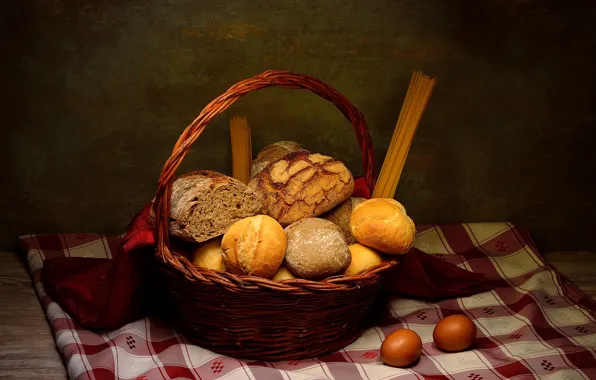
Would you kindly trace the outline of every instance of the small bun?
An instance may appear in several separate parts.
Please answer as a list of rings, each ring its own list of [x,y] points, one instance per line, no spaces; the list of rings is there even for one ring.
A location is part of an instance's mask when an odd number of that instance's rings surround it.
[[[239,264],[236,249],[237,242],[253,217],[247,217],[236,222],[229,227],[222,239],[221,245],[223,256],[223,260],[226,270],[231,273],[239,275],[244,274]]]
[[[351,254],[352,259],[350,265],[343,274],[348,275],[353,275],[358,274],[368,269],[376,266],[382,264],[383,258],[380,253],[373,249],[358,243],[349,246]]]
[[[295,279],[296,278],[294,274],[284,265],[282,265],[279,269],[277,273],[273,276],[272,280],[275,281],[279,281],[291,279]]]
[[[236,274],[245,274],[269,278],[275,275],[283,261],[287,243],[286,234],[280,224],[271,217],[264,215],[258,215],[240,220],[231,226],[222,239],[222,246],[224,263],[229,272]]]
[[[404,207],[400,203],[393,199],[385,198],[374,198],[361,203],[356,206],[351,214],[350,223],[350,229],[355,239],[362,244],[388,254],[405,254],[411,249],[416,233],[416,229],[413,221],[408,216]]]
[[[308,218],[295,222],[286,228],[288,243],[285,258],[285,265],[298,277],[311,280],[316,280],[343,273],[350,263],[351,257],[349,250],[338,227],[331,222],[321,218]]]
[[[221,271],[225,271],[225,267],[223,261],[223,255],[221,247],[221,237],[217,237],[199,245],[192,251],[192,263],[199,267]]]

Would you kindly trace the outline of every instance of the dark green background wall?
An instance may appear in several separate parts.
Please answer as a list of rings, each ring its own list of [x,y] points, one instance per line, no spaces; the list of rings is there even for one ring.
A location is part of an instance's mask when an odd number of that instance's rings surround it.
[[[329,83],[348,97],[367,117],[380,168],[412,71],[418,69],[439,77],[439,84],[415,139],[397,195],[418,223],[510,221],[529,228],[542,249],[596,249],[593,233],[596,220],[593,179],[596,167],[593,132],[596,126],[596,55],[595,10],[589,1],[488,0],[430,1],[383,0],[285,1],[214,0],[101,1],[5,1],[3,72],[5,94],[0,153],[4,165],[0,195],[0,246],[11,246],[21,233],[92,231],[120,234],[135,211],[152,198],[159,172],[179,134],[207,103],[237,81],[269,69],[284,69],[311,74]],[[238,112],[247,115],[252,125],[255,152],[265,144],[282,139],[295,139],[310,149],[343,159],[356,174],[360,174],[358,149],[349,125],[331,105],[306,92],[270,89],[248,95],[210,125],[183,166],[185,170],[205,168],[231,173],[227,119]]]

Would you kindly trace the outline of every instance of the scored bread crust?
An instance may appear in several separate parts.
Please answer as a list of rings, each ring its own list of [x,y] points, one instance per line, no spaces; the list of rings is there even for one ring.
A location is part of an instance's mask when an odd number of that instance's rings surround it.
[[[227,271],[234,274],[246,274],[269,278],[275,275],[283,261],[286,249],[287,240],[285,232],[279,223],[265,214],[243,219],[233,224],[224,235],[221,244],[223,261]]]
[[[386,198],[372,198],[358,204],[354,209],[350,218],[350,229],[355,239],[360,243],[384,253],[401,255],[409,252],[412,247],[416,234],[416,226],[412,219],[407,215],[405,207],[400,203],[394,199]]]
[[[304,149],[289,154],[271,163],[249,182],[248,186],[255,192],[265,208],[268,215],[277,220],[283,227],[304,218],[319,216],[330,210],[350,197],[354,188],[353,176],[343,163],[330,157],[319,154],[312,154]]]
[[[288,154],[302,149],[302,146],[298,143],[294,141],[280,141],[264,146],[252,162],[251,169],[250,178],[254,177],[264,169],[272,162]]]
[[[241,182],[231,177],[209,170],[201,170],[184,174],[175,180],[172,187],[169,230],[170,234],[184,240],[194,242],[202,242],[224,234],[231,225],[241,219],[259,214],[264,211],[263,206],[254,192]]]

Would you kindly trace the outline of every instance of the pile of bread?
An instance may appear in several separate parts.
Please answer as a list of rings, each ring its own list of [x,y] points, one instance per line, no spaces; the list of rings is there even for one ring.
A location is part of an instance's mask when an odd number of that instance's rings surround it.
[[[189,258],[195,266],[242,275],[253,275],[277,281],[296,278],[319,280],[338,275],[354,275],[382,263],[385,257],[403,254],[410,250],[416,230],[413,222],[402,205],[393,199],[365,199],[352,197],[354,186],[353,176],[343,163],[327,156],[309,152],[295,142],[283,141],[263,147],[253,162],[250,181],[247,185],[231,177],[212,171],[195,171],[182,176],[173,181],[169,230],[170,236],[193,243]]]

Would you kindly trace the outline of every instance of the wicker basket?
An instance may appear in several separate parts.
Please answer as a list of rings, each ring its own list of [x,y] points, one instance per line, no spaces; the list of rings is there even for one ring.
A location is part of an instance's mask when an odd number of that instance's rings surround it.
[[[162,170],[156,195],[157,232],[158,244],[156,253],[166,295],[172,310],[168,311],[176,328],[190,341],[215,352],[237,358],[264,360],[290,360],[310,358],[339,350],[357,339],[365,325],[365,321],[378,294],[384,276],[397,265],[397,261],[389,261],[355,276],[337,276],[321,281],[297,279],[276,282],[255,276],[240,276],[196,267],[183,256],[172,252],[168,236],[168,224],[171,190],[175,172],[193,144],[213,118],[221,113],[242,96],[252,91],[273,86],[289,89],[307,89],[333,103],[353,125],[361,150],[366,183],[370,189],[373,184],[373,157],[371,141],[363,115],[343,96],[333,88],[312,77],[283,71],[268,71],[237,83],[206,106],[197,118],[184,130]]]

